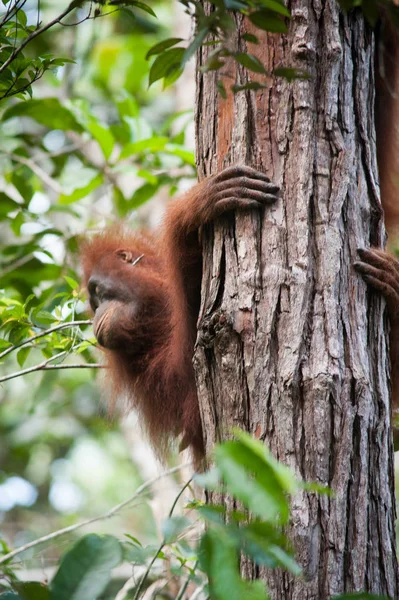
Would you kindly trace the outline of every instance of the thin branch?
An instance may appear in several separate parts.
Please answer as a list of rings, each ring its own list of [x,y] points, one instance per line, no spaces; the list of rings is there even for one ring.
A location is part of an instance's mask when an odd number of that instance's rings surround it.
[[[28,254],[18,259],[9,263],[5,266],[1,267],[0,276],[2,277],[30,261],[34,256],[33,252]]]
[[[32,159],[20,156],[14,153],[7,154],[15,161],[26,166],[42,180],[45,185],[46,185],[56,193],[58,194],[62,194],[62,189],[58,182],[51,178],[45,170],[44,170],[32,160]]]
[[[29,373],[37,371],[42,370],[51,362],[67,355],[67,351],[62,351],[38,364],[33,366],[10,374],[2,377],[0,377],[0,383],[22,376]]]
[[[136,584],[136,580],[135,576],[131,576],[125,583],[121,589],[120,589],[115,598],[115,600],[126,600],[126,595],[127,597],[128,592],[134,588]]]
[[[15,17],[19,10],[26,4],[27,0],[23,0],[21,5],[19,6],[18,7],[19,0],[17,0],[14,5],[10,4],[5,14],[3,19],[0,23],[0,28],[7,24],[11,19]]]
[[[45,25],[39,28],[34,31],[13,51],[9,57],[0,67],[0,74],[7,69],[12,62],[32,40],[49,29],[55,25],[59,24],[61,20],[65,17],[82,3],[75,0],[73,0],[63,12],[57,17]]]
[[[39,370],[53,370],[74,369],[84,369],[88,368],[99,369],[108,368],[104,364],[98,363],[77,363],[75,364],[65,364],[53,365],[49,365]]]
[[[63,535],[74,531],[90,524],[108,519],[112,517],[135,500],[145,491],[155,483],[161,479],[170,475],[192,464],[193,463],[184,463],[166,471],[160,475],[156,476],[139,486],[134,494],[126,500],[121,503],[116,505],[103,515],[88,519],[76,524],[64,528],[30,542],[0,557],[0,564],[3,564],[14,557],[31,548],[59,537]]]
[[[198,599],[205,588],[208,582],[206,580],[202,585],[197,588],[189,599],[190,600],[196,600]],[[205,600],[209,600],[209,595],[208,597],[207,595]]]
[[[163,539],[154,555],[147,568],[143,576],[138,584],[133,600],[139,600],[140,593],[144,583],[146,580],[159,554],[163,548],[166,544],[166,540]],[[168,518],[170,519],[172,516],[175,508],[181,496],[186,489],[191,483],[193,478],[190,478],[186,483],[181,489],[175,499],[169,512]]]
[[[95,363],[69,364],[65,364],[49,365],[49,363],[55,360],[66,356],[70,354],[70,350],[68,351],[63,351],[47,359],[41,363],[25,369],[0,377],[0,383],[16,378],[20,377],[33,372],[47,370],[57,370],[75,368],[103,368],[103,365]]]
[[[197,559],[193,566],[192,570],[187,577],[185,581],[181,587],[175,600],[183,600],[184,596],[189,584],[193,578],[193,572],[195,572],[198,565],[198,559]]]
[[[73,27],[78,25],[91,18],[91,14],[92,8],[90,3],[90,5],[89,10],[86,16],[79,20],[72,23],[62,23],[60,22],[59,24],[64,27]]]
[[[153,600],[161,596],[171,600],[175,600],[166,588],[166,586],[170,583],[171,579],[162,578],[153,582],[146,590],[141,600]]]
[[[46,361],[32,367],[15,372],[0,378],[0,383],[20,377],[33,372],[54,370],[73,369],[96,368],[94,369],[106,368],[105,366],[99,363],[85,363],[69,364],[47,365],[48,361],[54,360],[56,358],[60,355],[55,355],[57,356],[52,357]]]
[[[34,335],[15,345],[8,348],[1,353],[0,354],[0,360],[10,353],[41,338],[45,336],[49,335],[54,332],[71,327],[75,327],[84,325],[88,325],[92,324],[92,320],[81,320],[79,321],[74,321],[62,323],[53,327],[49,328],[42,332]]]
[[[40,19],[41,5],[41,1],[39,0],[37,0],[37,18],[36,29],[39,28],[40,24]]]

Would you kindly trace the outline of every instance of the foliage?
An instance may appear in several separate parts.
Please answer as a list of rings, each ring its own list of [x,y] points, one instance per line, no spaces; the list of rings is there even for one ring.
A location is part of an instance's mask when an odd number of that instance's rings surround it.
[[[71,18],[31,38],[16,59],[68,55],[73,60],[56,70],[48,69],[34,86],[34,100],[27,94],[3,98],[0,107],[0,415],[0,507],[4,537],[26,543],[51,528],[56,529],[103,510],[111,502],[117,503],[142,479],[116,423],[111,424],[101,408],[99,387],[93,383],[93,373],[99,368],[83,293],[80,289],[77,256],[79,238],[91,230],[130,215],[130,226],[138,227],[136,209],[155,194],[174,195],[181,180],[194,177],[193,154],[185,145],[185,131],[192,113],[173,112],[173,96],[160,97],[155,90],[147,91],[148,69],[145,54],[167,29],[149,27],[154,18],[140,7],[98,4],[91,11],[113,12],[103,19],[85,19],[91,3],[83,3],[71,12]],[[33,3],[10,1],[1,17],[19,23],[26,15],[26,28],[53,22],[58,3],[41,3],[40,19]],[[154,521],[148,506],[144,504],[134,517],[123,520],[148,541],[154,534]],[[66,488],[75,492],[73,504],[60,506],[54,502],[55,490]],[[28,497],[18,499],[7,496],[12,484],[28,487]],[[124,525],[119,522],[103,526],[102,531],[120,531]],[[58,559],[58,550],[52,546],[51,556],[45,555],[46,562]],[[78,28],[66,27],[73,19],[84,19]],[[41,562],[28,551],[23,562]],[[98,474],[88,472],[90,460],[94,461]],[[126,29],[126,13],[136,16]],[[87,454],[86,465],[81,462],[82,452]],[[21,36],[12,47],[28,39]],[[160,7],[167,16],[170,9]],[[7,577],[13,575],[4,567]]]
[[[262,582],[244,580],[239,571],[240,556],[248,556],[259,566],[284,569],[297,576],[302,572],[294,558],[283,529],[289,518],[289,498],[304,485],[295,480],[288,468],[277,462],[261,442],[254,440],[247,434],[237,431],[237,439],[216,446],[215,465],[211,471],[196,477],[196,482],[209,490],[216,491],[222,499],[227,494],[234,502],[206,505],[198,501],[191,501],[186,507],[186,515],[173,516],[176,505],[190,482],[181,489],[162,528],[163,538],[159,547],[143,546],[136,537],[126,534],[124,542],[111,535],[103,536],[89,534],[83,537],[61,559],[57,572],[48,586],[35,583],[21,583],[14,579],[11,585],[13,592],[7,592],[0,596],[4,600],[20,597],[24,600],[95,600],[103,593],[112,577],[112,569],[124,562],[144,566],[143,574],[129,589],[133,595],[118,595],[118,598],[141,598],[150,578],[162,578],[167,571],[178,584],[177,598],[184,599],[189,583],[203,590],[203,597],[211,597],[215,600],[239,600],[246,598],[253,600],[267,600],[267,592]],[[198,544],[192,541],[193,515],[208,527],[200,534]],[[340,595],[340,600],[359,598],[372,600],[376,596],[365,594]],[[164,563],[164,569],[159,570],[159,563]],[[200,530],[197,521],[196,530]]]
[[[56,212],[70,215],[71,221],[79,219],[80,215],[72,206],[79,200],[103,189],[112,181],[114,206],[117,214],[123,216],[150,198],[163,186],[168,186],[173,192],[179,179],[162,170],[155,176],[154,171],[161,168],[170,157],[175,160],[177,169],[192,165],[192,154],[183,148],[180,133],[171,138],[155,132],[150,125],[140,114],[139,106],[127,94],[116,101],[119,117],[109,129],[90,113],[87,105],[63,104],[56,98],[45,98],[17,104],[4,112],[0,124],[1,137],[0,150],[3,160],[3,176],[7,183],[7,193],[3,192],[0,216],[0,223],[9,224],[18,243],[11,243],[3,249],[1,286],[6,290],[13,289],[21,296],[4,297],[0,302],[0,313],[2,336],[0,343],[1,358],[16,350],[20,368],[24,365],[32,350],[39,350],[49,362],[63,360],[73,352],[83,355],[88,363],[94,362],[90,350],[95,342],[76,327],[89,324],[83,319],[74,322],[76,312],[82,312],[81,294],[78,290],[77,276],[73,266],[63,268],[55,263],[53,253],[45,246],[49,239],[66,239],[67,250],[75,250],[78,242],[77,236],[53,225],[50,220]],[[73,146],[52,156],[46,147],[46,133],[48,129],[57,130],[63,139],[62,132],[66,129],[75,133]],[[56,204],[51,205],[37,217],[31,207],[36,194],[44,192],[58,196]],[[127,197],[118,181],[121,173],[125,176],[130,175],[137,180],[136,189]],[[18,133],[18,120],[21,116],[32,119],[33,125],[29,137],[22,131]],[[102,156],[94,162],[84,150],[91,143],[96,144]],[[33,224],[37,225],[36,233],[27,237],[23,235],[24,228]],[[58,282],[51,287],[37,289],[37,283]],[[48,362],[38,362],[37,369],[49,369]],[[45,159],[48,165],[46,172],[39,164]],[[34,159],[30,155],[33,144],[37,153]],[[11,374],[0,379],[4,381],[15,375]]]
[[[152,46],[147,54],[147,59],[155,57],[149,73],[149,85],[161,79],[165,87],[169,86],[180,76],[185,65],[203,44],[208,43],[215,47],[210,54],[204,67],[206,71],[220,69],[228,58],[247,70],[262,76],[261,81],[250,82],[241,86],[232,86],[233,91],[266,87],[268,79],[271,75],[257,57],[249,52],[247,43],[252,47],[257,45],[263,32],[282,33],[287,32],[287,21],[290,17],[289,11],[281,0],[213,0],[211,11],[205,11],[204,6],[199,0],[180,0],[195,24],[194,35],[187,41],[177,38],[166,38]],[[137,0],[74,0],[59,14],[42,25],[39,3],[37,9],[37,16],[35,22],[30,23],[23,9],[25,2],[18,0],[2,0],[7,7],[0,22],[1,41],[0,92],[0,99],[12,96],[22,97],[27,94],[32,96],[32,84],[43,76],[46,71],[52,70],[71,62],[69,58],[59,57],[45,52],[33,57],[28,55],[31,42],[50,29],[60,25],[71,26],[107,15],[115,11],[121,11],[136,22],[137,18],[136,12],[138,8],[156,19],[156,14],[148,3]],[[236,26],[235,19],[244,14],[260,34],[248,33],[241,42],[240,50],[231,50],[229,40]],[[289,77],[304,77],[303,72],[290,68],[288,73]],[[224,91],[222,83],[220,89]]]

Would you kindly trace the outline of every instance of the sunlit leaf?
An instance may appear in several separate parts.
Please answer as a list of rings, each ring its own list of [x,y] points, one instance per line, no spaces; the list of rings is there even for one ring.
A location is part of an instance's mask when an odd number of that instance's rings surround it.
[[[70,204],[75,202],[86,196],[101,185],[102,185],[103,181],[103,174],[99,173],[93,177],[85,186],[76,188],[72,193],[68,194],[61,194],[59,198],[59,204]],[[76,182],[79,183],[79,181]]]
[[[13,200],[3,192],[0,192],[0,218],[4,217],[11,212],[16,210],[20,208],[20,204],[16,202]]]
[[[104,127],[99,123],[92,118],[86,125],[87,130],[91,133],[98,143],[103,153],[105,159],[108,160],[110,157],[114,148],[115,140],[110,130]]]
[[[31,350],[32,349],[28,346],[21,348],[17,353],[17,361],[20,367],[22,368],[25,362],[28,357]]]
[[[41,124],[52,129],[82,131],[82,127],[78,122],[72,112],[65,107],[61,103],[57,98],[43,98],[17,103],[5,111],[2,118],[3,121],[16,117],[29,117]]]

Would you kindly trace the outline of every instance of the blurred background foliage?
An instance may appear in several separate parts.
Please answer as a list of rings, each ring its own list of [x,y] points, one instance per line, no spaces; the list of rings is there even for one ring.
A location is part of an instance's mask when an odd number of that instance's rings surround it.
[[[195,176],[193,146],[193,66],[189,64],[177,82],[175,68],[168,76],[165,63],[160,81],[155,81],[154,66],[158,58],[145,59],[150,49],[165,39],[191,38],[191,26],[180,4],[172,0],[151,1],[157,19],[139,2],[114,2],[114,7],[108,2],[78,2],[59,24],[32,40],[9,72],[0,73],[0,548],[4,552],[79,521],[106,513],[111,507],[129,498],[142,481],[162,471],[142,437],[134,415],[121,419],[109,416],[99,370],[100,355],[92,335],[85,295],[81,289],[78,256],[79,239],[124,218],[132,229],[157,226],[169,197],[192,184]],[[150,544],[148,556],[138,558],[141,565],[153,555],[161,517],[168,514],[181,476],[174,475],[152,496],[145,495],[110,520],[98,521],[91,531],[133,536],[131,554],[145,554],[135,540]],[[56,19],[71,4],[54,0],[3,0],[0,9],[0,65],[5,63],[14,49],[40,25]],[[17,556],[18,576],[42,580],[80,534],[80,530]],[[262,29],[282,32],[286,8],[271,0],[269,10],[255,12]],[[242,585],[232,577],[239,561],[226,540],[223,563],[230,567],[222,579]],[[247,55],[236,53],[235,60],[257,73],[266,74],[263,67]],[[189,546],[182,543],[174,551],[181,566],[191,559]],[[188,57],[206,37],[199,29],[186,50]],[[204,537],[211,551],[218,545],[223,549],[223,534]],[[221,46],[212,56],[218,69],[227,50]],[[297,570],[289,561],[273,563],[268,555],[266,564]],[[229,9],[245,7],[241,0],[225,0]],[[188,523],[180,523],[176,537]],[[225,18],[221,2],[218,17]],[[12,6],[20,9],[12,15]]]
[[[142,480],[161,470],[142,438],[134,416],[124,420],[123,428],[109,415],[97,376],[100,359],[88,320],[86,300],[79,286],[78,239],[124,217],[132,228],[154,227],[159,221],[168,198],[191,183],[195,175],[192,132],[192,83],[179,82],[180,91],[173,86],[162,92],[161,82],[148,87],[149,63],[144,56],[154,44],[176,32],[182,18],[178,3],[165,0],[153,3],[157,18],[137,7],[121,10],[112,7],[98,18],[92,19],[95,6],[88,3],[67,16],[63,22],[30,42],[23,55],[31,61],[56,60],[34,84],[33,89],[8,97],[3,77],[0,110],[0,536],[4,547],[15,547],[84,518],[96,516],[130,496]],[[2,43],[17,43],[37,24],[40,5],[40,22],[49,23],[69,5],[66,1],[22,1],[18,18],[3,25],[11,4],[5,0],[0,12]],[[138,506],[109,521],[96,524],[96,532],[132,533],[147,541],[155,538],[156,526],[151,505],[144,499]],[[53,565],[80,531],[49,545],[21,556],[22,569]],[[59,329],[58,324],[67,322],[72,326]],[[50,327],[54,333],[38,337]],[[90,362],[94,368],[78,368]],[[16,26],[23,13],[27,19]],[[154,197],[153,203],[140,207]]]

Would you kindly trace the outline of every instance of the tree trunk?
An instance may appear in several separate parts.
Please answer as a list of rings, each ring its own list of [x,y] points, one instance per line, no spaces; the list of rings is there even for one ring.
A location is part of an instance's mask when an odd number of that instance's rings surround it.
[[[358,11],[344,17],[334,0],[311,3],[299,0],[291,4],[292,19],[288,36],[262,35],[260,46],[250,48],[270,71],[279,66],[295,66],[309,72],[309,80],[288,81],[272,78],[268,90],[242,92],[223,100],[215,88],[219,77],[227,84],[248,82],[248,74],[227,64],[224,73],[197,73],[197,157],[200,176],[212,174],[229,165],[240,163],[260,168],[282,187],[282,201],[261,214],[253,210],[224,218],[203,231],[204,265],[199,332],[194,360],[207,453],[217,441],[229,438],[231,426],[240,426],[269,446],[275,457],[291,467],[298,477],[332,487],[336,496],[330,498],[302,490],[293,500],[289,532],[305,577],[295,579],[288,573],[258,569],[247,561],[242,565],[246,576],[266,580],[272,599],[325,599],[346,591],[369,591],[398,599],[398,576],[396,555],[393,451],[390,427],[389,368],[384,300],[369,290],[352,267],[359,247],[382,246],[385,237],[379,193],[374,126],[374,38]],[[255,30],[239,16],[232,48],[247,50],[241,34]],[[209,47],[201,48],[198,67],[205,63]]]

